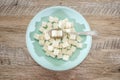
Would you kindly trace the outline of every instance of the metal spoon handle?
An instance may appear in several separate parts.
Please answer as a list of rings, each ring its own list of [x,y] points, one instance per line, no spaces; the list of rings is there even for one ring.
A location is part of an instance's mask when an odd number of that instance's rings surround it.
[[[93,36],[97,36],[98,32],[97,34],[97,31],[83,31],[85,32],[80,32],[74,33],[72,34],[81,35],[88,35]]]

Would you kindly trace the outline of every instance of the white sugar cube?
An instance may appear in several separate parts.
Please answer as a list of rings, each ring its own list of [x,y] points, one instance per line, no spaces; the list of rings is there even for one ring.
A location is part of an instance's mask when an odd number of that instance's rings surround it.
[[[52,38],[50,38],[49,42],[50,41],[52,44],[55,40]]]
[[[58,27],[62,29],[65,27],[65,21],[61,20],[60,22],[59,20]]]
[[[62,42],[68,42],[68,40],[67,36],[65,36],[62,38]]]
[[[58,26],[60,28],[64,27],[62,25],[62,21],[59,21]]]
[[[70,22],[66,22],[66,27],[64,28],[71,28],[72,27],[72,23]]]
[[[75,41],[73,40],[68,40],[69,44],[72,44],[73,45]]]
[[[52,46],[55,47],[59,47],[59,42],[57,41],[53,41],[53,42]]]
[[[54,22],[54,17],[50,16],[49,19],[50,22]]]
[[[71,49],[71,45],[67,47],[67,49]]]
[[[64,54],[68,51],[66,50],[68,49],[64,48],[60,51]]]
[[[63,60],[68,61],[69,59],[69,55],[63,55]]]
[[[44,27],[48,24],[46,22],[42,22],[42,26]]]
[[[68,40],[67,38],[63,38],[62,41],[63,42],[69,41]]]
[[[52,29],[52,23],[50,22],[48,23],[47,24],[48,28],[51,27]]]
[[[59,19],[56,17],[54,17],[54,22],[58,22]]]
[[[61,41],[61,39],[56,39],[54,40],[60,43]]]
[[[66,54],[70,56],[74,53],[73,52],[72,50],[68,50]]]
[[[49,51],[46,51],[47,56],[51,56],[51,57],[55,58],[55,54],[54,56],[53,52]]]
[[[59,46],[59,48],[62,48],[62,43],[60,43]]]
[[[44,38],[45,36],[45,40],[49,40],[50,39],[50,35],[46,32]]]
[[[75,28],[71,28],[71,32],[76,32]]]
[[[70,33],[71,31],[71,29],[64,29],[65,32]]]
[[[57,55],[61,52],[60,51],[59,49],[54,49],[54,50],[53,54],[56,55]]]
[[[53,26],[54,29],[57,29],[58,27],[58,23],[54,23]]]
[[[77,41],[80,42],[82,41],[82,38],[79,36],[77,36]]]
[[[56,37],[57,35],[57,31],[56,30],[52,30],[51,33],[51,34],[52,37]]]
[[[82,43],[78,43],[76,46],[79,48],[82,48],[83,46],[83,44]]]
[[[42,27],[40,27],[39,30],[40,32],[44,32],[42,31],[46,30]]]
[[[43,46],[43,50],[46,51],[47,51],[47,46]]]
[[[77,46],[78,44],[77,40],[76,42],[75,40],[72,45]]]
[[[51,32],[51,36],[54,37],[62,37],[63,35],[63,34],[62,30],[52,30]]]
[[[50,44],[49,40],[48,42],[47,40],[45,43],[46,46],[49,46]]]
[[[48,56],[50,56],[50,55],[46,50],[45,54]]]
[[[76,49],[76,47],[72,46],[71,49],[71,50],[73,53]]]
[[[68,42],[64,42],[62,46],[64,48],[69,46],[69,43]]]
[[[57,55],[57,58],[60,59],[63,57],[61,53]]]
[[[52,46],[48,46],[48,50],[51,51],[53,51],[53,47]]]
[[[69,38],[73,40],[77,39],[76,38],[76,35],[75,34],[71,34]]]
[[[44,40],[44,35],[42,34],[39,35],[39,40]]]
[[[61,36],[62,38],[63,34],[62,30],[59,30],[57,34],[60,38]]]
[[[39,44],[42,45],[44,45],[45,41],[44,43],[44,40],[39,40]]]
[[[54,59],[56,55],[53,54],[53,53],[50,53],[49,56],[53,57]]]
[[[34,38],[38,40],[39,40],[39,34],[34,34]]]

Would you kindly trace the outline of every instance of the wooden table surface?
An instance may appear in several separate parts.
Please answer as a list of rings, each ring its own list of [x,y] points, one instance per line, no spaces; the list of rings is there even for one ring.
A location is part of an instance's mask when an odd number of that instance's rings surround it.
[[[53,0],[4,0],[0,0],[0,80],[120,80],[120,0]],[[26,47],[25,39],[25,35],[27,27],[30,21],[36,14],[38,12],[41,10],[51,6],[55,6],[57,5],[61,5],[70,7],[76,10],[82,14],[86,19],[90,25],[92,30],[96,30],[100,33],[98,37],[93,37],[93,42],[92,47],[88,56],[87,57],[80,65],[73,69],[66,71],[60,72],[56,72],[48,70],[45,69],[38,65],[31,57]]]

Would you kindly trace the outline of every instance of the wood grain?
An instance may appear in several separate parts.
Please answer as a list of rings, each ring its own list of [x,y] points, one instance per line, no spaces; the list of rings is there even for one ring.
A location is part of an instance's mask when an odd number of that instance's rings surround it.
[[[30,15],[34,15],[39,11],[47,7],[52,6],[57,6],[59,5],[72,7],[73,8],[80,12],[81,14],[86,15],[95,15],[110,16],[119,16],[120,14],[120,2],[115,0],[111,1],[104,1],[104,0],[101,2],[100,2],[96,0],[95,1],[89,0],[85,2],[85,1],[74,0],[76,1],[69,0],[64,0],[66,1],[62,0],[52,2],[54,1],[50,0],[46,1],[39,0],[41,1],[25,0],[5,0],[7,1],[1,0],[0,7],[0,15],[5,16],[9,15],[11,16],[15,15],[13,16],[20,16],[27,15],[25,16]],[[50,3],[52,4],[49,4]]]
[[[0,0],[0,80],[120,80],[120,0],[69,0],[55,0],[57,1],[49,0]],[[57,5],[61,5],[70,7],[76,10],[84,16],[90,25],[92,30],[96,30],[99,32],[99,36],[95,37],[93,37],[93,40],[92,47],[89,54],[85,60],[78,66],[77,67],[67,71],[57,72],[51,71],[43,68],[36,63],[31,57],[28,52],[27,47],[26,49],[25,36],[26,30],[29,23],[32,18],[36,13],[45,8],[52,6],[56,6]]]

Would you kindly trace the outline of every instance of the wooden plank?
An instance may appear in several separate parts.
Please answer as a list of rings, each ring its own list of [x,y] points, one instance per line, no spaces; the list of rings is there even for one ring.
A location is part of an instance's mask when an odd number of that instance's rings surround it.
[[[27,6],[31,5],[31,6],[37,6],[37,5],[54,5],[59,3],[62,2],[62,3],[68,3],[71,4],[71,3],[74,3],[74,4],[76,3],[76,4],[80,2],[88,2],[89,4],[90,2],[105,2],[105,3],[108,3],[108,2],[119,2],[119,0],[74,0],[74,2],[72,0],[57,0],[57,1],[53,1],[53,0],[47,0],[46,2],[45,0],[6,0],[6,1],[5,0],[0,0],[0,5],[15,5],[16,6],[16,3],[17,5],[26,5]],[[76,3],[76,2],[78,2]]]
[[[77,0],[75,2],[63,1],[61,2],[57,1],[59,2],[51,1],[51,0],[46,3],[44,1],[40,1],[38,2],[30,0],[31,1],[25,0],[16,1],[6,0],[9,2],[4,2],[0,4],[0,15],[3,16],[19,16],[32,15],[32,16],[34,15],[41,10],[50,6],[55,5],[61,5],[71,7],[74,9],[75,9],[83,15],[93,15],[108,16],[119,16],[120,14],[120,9],[119,11],[120,6],[120,2],[116,1],[110,2],[96,2],[98,1],[94,2],[81,2]],[[17,5],[12,5],[15,4],[16,4],[17,1]],[[48,3],[51,2],[51,4]],[[42,4],[39,4],[40,3]]]
[[[68,71],[59,72],[55,72],[44,69],[38,66],[35,66],[31,65],[33,66],[28,65],[30,66],[24,65],[26,66],[20,65],[6,65],[8,66],[4,65],[0,66],[0,71],[2,70],[2,72],[0,72],[0,75],[1,73],[0,79],[9,79],[7,78],[15,80],[17,78],[18,80],[31,79],[29,80],[38,79],[36,80],[41,79],[45,79],[54,80],[59,79],[66,80],[66,78],[67,76],[68,80],[74,79],[76,80],[80,79],[84,80],[86,79],[90,80],[93,79],[97,79],[106,78],[106,80],[112,79],[119,80],[120,76],[119,73],[120,75],[119,71],[120,73],[119,69],[120,65],[112,63],[110,63],[106,60],[104,61],[100,58],[96,60],[93,56],[93,59],[88,61],[86,64],[82,64],[76,68],[73,69]],[[95,63],[91,63],[89,62],[94,62],[95,60]],[[102,64],[100,61],[102,60]],[[6,69],[3,70],[3,68],[4,68]],[[64,74],[64,78],[63,76]],[[23,78],[20,78],[21,77]]]

